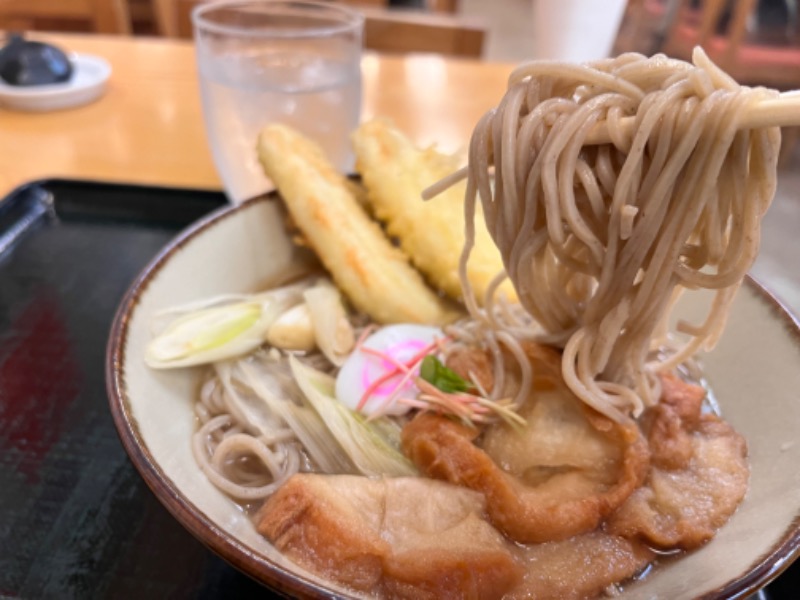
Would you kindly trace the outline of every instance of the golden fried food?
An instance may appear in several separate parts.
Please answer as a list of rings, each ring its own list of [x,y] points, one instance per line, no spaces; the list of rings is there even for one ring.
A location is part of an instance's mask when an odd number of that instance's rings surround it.
[[[652,465],[645,484],[634,492],[609,521],[609,529],[619,535],[640,539],[657,548],[671,548],[693,549],[707,542],[735,511],[747,491],[749,472],[746,441],[729,424],[714,414],[701,414],[701,402],[706,392],[700,387],[685,383],[672,375],[663,378],[661,403],[649,411],[647,418],[650,422],[648,441],[652,452]]]
[[[409,322],[440,324],[451,321],[455,315],[449,306],[429,288],[401,250],[393,246],[376,223],[369,218],[357,201],[347,180],[334,169],[318,146],[290,128],[277,124],[266,127],[260,134],[258,144],[259,157],[266,174],[277,186],[295,223],[338,285],[356,307],[380,323]]]
[[[372,479],[346,475],[296,474],[266,502],[258,517],[258,530],[292,560],[313,571],[357,590],[367,591],[379,597],[424,599],[498,598],[520,581],[523,571],[514,556],[512,546],[483,519],[483,500],[480,494],[443,483],[417,477]]]
[[[559,360],[559,353],[528,342],[523,346],[537,375],[532,396],[518,412],[529,423],[521,433],[505,424],[490,425],[483,433],[482,448],[474,443],[479,431],[439,415],[423,412],[402,429],[402,444],[404,452],[424,474],[481,492],[486,499],[487,512],[493,524],[513,540],[522,543],[538,543],[561,540],[593,530],[628,498],[643,481],[647,472],[649,458],[646,444],[637,427],[619,425],[596,414],[589,416],[581,403],[569,390],[555,367]]]
[[[361,175],[368,192],[368,200],[376,217],[384,222],[388,233],[398,239],[403,250],[410,256],[413,263],[434,285],[453,298],[461,299],[462,291],[458,275],[458,263],[465,240],[463,211],[465,184],[461,182],[428,202],[422,201],[421,194],[424,189],[458,168],[453,158],[438,152],[433,148],[421,150],[414,146],[408,138],[383,120],[375,120],[361,125],[352,137],[357,159],[356,169]],[[493,278],[504,269],[500,255],[487,230],[480,211],[475,218],[476,231],[475,244],[468,263],[468,278],[474,289],[478,300],[482,303],[486,291]],[[506,283],[502,289],[511,298],[516,298],[512,286]]]
[[[521,549],[528,568],[523,583],[505,596],[505,600],[585,600],[589,598],[607,597],[604,593],[611,585],[631,578],[655,558],[654,553],[641,543],[598,531],[594,531],[562,541],[526,546]]]

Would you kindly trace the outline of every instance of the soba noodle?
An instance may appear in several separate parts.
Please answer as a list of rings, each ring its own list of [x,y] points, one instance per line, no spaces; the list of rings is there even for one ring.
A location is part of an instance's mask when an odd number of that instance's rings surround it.
[[[242,414],[241,403],[234,401],[253,392],[234,378],[234,364],[220,363],[215,366],[214,374],[202,386],[194,409],[201,425],[192,440],[192,449],[196,462],[213,485],[232,497],[245,502],[265,499],[281,486],[290,476],[298,472],[304,459],[297,437],[278,415],[271,415],[266,411],[261,411],[261,417],[272,418],[271,426],[255,427],[254,419]]]
[[[515,341],[530,336],[563,348],[563,375],[573,392],[589,405],[618,422],[636,415],[659,399],[657,371],[673,368],[701,349],[711,349],[722,332],[731,301],[758,251],[760,221],[773,196],[780,129],[740,130],[741,118],[753,104],[776,92],[739,86],[697,49],[692,64],[659,56],[625,55],[580,66],[538,61],[518,67],[511,75],[507,92],[498,107],[485,115],[477,125],[470,144],[466,201],[467,240],[459,269],[467,307],[497,357],[501,345],[517,354]],[[480,309],[471,293],[465,267],[474,235],[473,218],[479,197],[490,233],[500,251],[522,306],[545,331],[535,330],[509,310]],[[703,324],[678,323],[677,330],[689,339],[657,363],[653,351],[673,343],[666,337],[671,309],[683,290],[710,289],[715,295]],[[611,144],[589,145],[586,140],[594,125],[606,121]],[[636,117],[632,136],[618,125],[623,117]]]
[[[698,50],[692,64],[659,56],[651,58],[630,54],[581,66],[547,62],[533,62],[515,69],[500,105],[480,119],[471,139],[465,203],[466,239],[459,271],[469,318],[447,328],[445,355],[461,346],[484,347],[494,358],[493,389],[484,391],[474,376],[473,383],[483,396],[497,402],[506,389],[506,356],[519,364],[519,385],[514,399],[503,399],[503,406],[521,406],[528,394],[534,374],[519,341],[531,339],[563,348],[562,369],[567,384],[585,403],[618,422],[637,416],[660,397],[658,371],[674,369],[699,350],[712,347],[721,333],[731,300],[757,253],[760,221],[772,198],[780,130],[739,130],[742,117],[753,104],[776,92],[739,86]],[[195,406],[200,425],[192,443],[196,460],[212,483],[231,496],[246,502],[267,497],[297,471],[348,472],[349,465],[325,456],[325,452],[308,453],[309,439],[297,439],[295,417],[277,402],[263,402],[264,398],[299,395],[284,358],[271,360],[262,352],[260,357],[216,365]],[[502,255],[507,273],[496,277],[481,308],[471,292],[466,266],[474,238],[476,202],[480,200],[489,230]],[[681,347],[670,333],[670,312],[682,292],[702,288],[714,291],[706,321],[696,325],[680,322],[675,329],[689,338]],[[495,293],[506,276],[513,282],[521,304],[513,305]],[[606,122],[611,143],[593,145],[586,140],[596,124]],[[445,188],[460,177],[455,173],[429,190]],[[619,124],[626,117],[636,118],[632,132]],[[320,360],[332,369],[321,354],[307,357]],[[252,414],[250,404],[262,407]]]

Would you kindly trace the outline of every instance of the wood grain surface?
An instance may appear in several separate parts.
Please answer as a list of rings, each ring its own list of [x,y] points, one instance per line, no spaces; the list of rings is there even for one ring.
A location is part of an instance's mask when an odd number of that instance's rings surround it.
[[[191,42],[165,39],[91,35],[35,35],[70,51],[89,53],[106,58],[113,68],[105,96],[86,106],[46,113],[23,113],[0,108],[0,198],[24,182],[43,178],[57,177],[209,189],[220,189],[204,131],[194,52]],[[362,117],[382,116],[390,118],[419,144],[436,144],[451,153],[465,148],[478,117],[499,101],[512,66],[423,54],[392,56],[366,53],[362,62],[364,98]]]

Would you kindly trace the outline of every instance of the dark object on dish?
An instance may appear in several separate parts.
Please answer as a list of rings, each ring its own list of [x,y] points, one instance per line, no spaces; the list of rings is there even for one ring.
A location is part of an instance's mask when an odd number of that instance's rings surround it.
[[[34,86],[68,82],[73,75],[73,66],[66,54],[61,49],[46,43],[25,40],[21,35],[13,34],[8,42],[0,51],[0,78],[9,85],[22,86]]]

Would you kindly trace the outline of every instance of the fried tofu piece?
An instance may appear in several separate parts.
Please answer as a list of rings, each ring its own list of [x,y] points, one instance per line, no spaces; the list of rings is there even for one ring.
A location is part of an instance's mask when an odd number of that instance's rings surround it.
[[[523,572],[509,543],[482,518],[483,502],[480,493],[421,478],[372,479],[347,475],[296,474],[268,500],[258,515],[258,530],[293,561],[320,575],[357,590],[371,592],[379,597],[419,599],[498,598],[520,582]]]
[[[435,286],[455,300],[463,297],[458,272],[458,265],[465,239],[463,206],[466,184],[462,181],[428,202],[421,200],[421,191],[457,169],[454,159],[431,148],[422,150],[414,146],[410,140],[384,120],[374,120],[361,125],[352,136],[357,159],[356,169],[361,175],[368,192],[368,200],[376,217],[384,222],[388,233],[399,240],[402,248],[410,256],[413,263]],[[468,278],[480,303],[482,303],[488,287],[494,277],[505,269],[500,254],[489,234],[478,205],[475,222],[476,231],[475,242],[468,264]],[[511,299],[516,299],[513,287],[506,281],[501,289]]]
[[[262,129],[258,142],[258,154],[266,175],[274,182],[285,202],[292,219],[338,285],[355,307],[381,323],[407,322],[412,323],[442,324],[453,320],[456,314],[448,304],[428,287],[402,251],[394,247],[377,224],[369,218],[353,194],[350,183],[329,162],[319,146],[288,127],[275,124]]]
[[[609,530],[625,537],[641,539],[653,547],[664,549],[693,549],[706,543],[736,510],[747,492],[749,473],[746,440],[726,422],[716,415],[701,413],[701,401],[705,394],[703,388],[683,382],[674,376],[664,376],[661,401],[645,415],[651,421],[648,438],[653,457],[653,462],[645,484],[634,492],[609,521]]]
[[[598,531],[594,531],[568,540],[525,546],[523,552],[529,567],[523,584],[505,596],[506,600],[583,600],[590,598],[606,597],[604,592],[612,585],[629,579],[641,571],[655,558],[655,554],[642,544]]]
[[[479,445],[475,441],[480,431],[448,418],[430,413],[420,413],[402,429],[402,450],[425,475],[469,488],[484,494],[490,521],[511,539],[521,543],[539,543],[562,540],[594,530],[604,519],[625,502],[644,480],[650,462],[645,440],[636,426],[623,426],[598,416],[591,416],[566,385],[557,369],[560,358],[558,352],[526,342],[523,347],[537,376],[534,380],[534,391],[518,411],[528,424],[520,431],[503,423],[492,424],[483,431]]]

